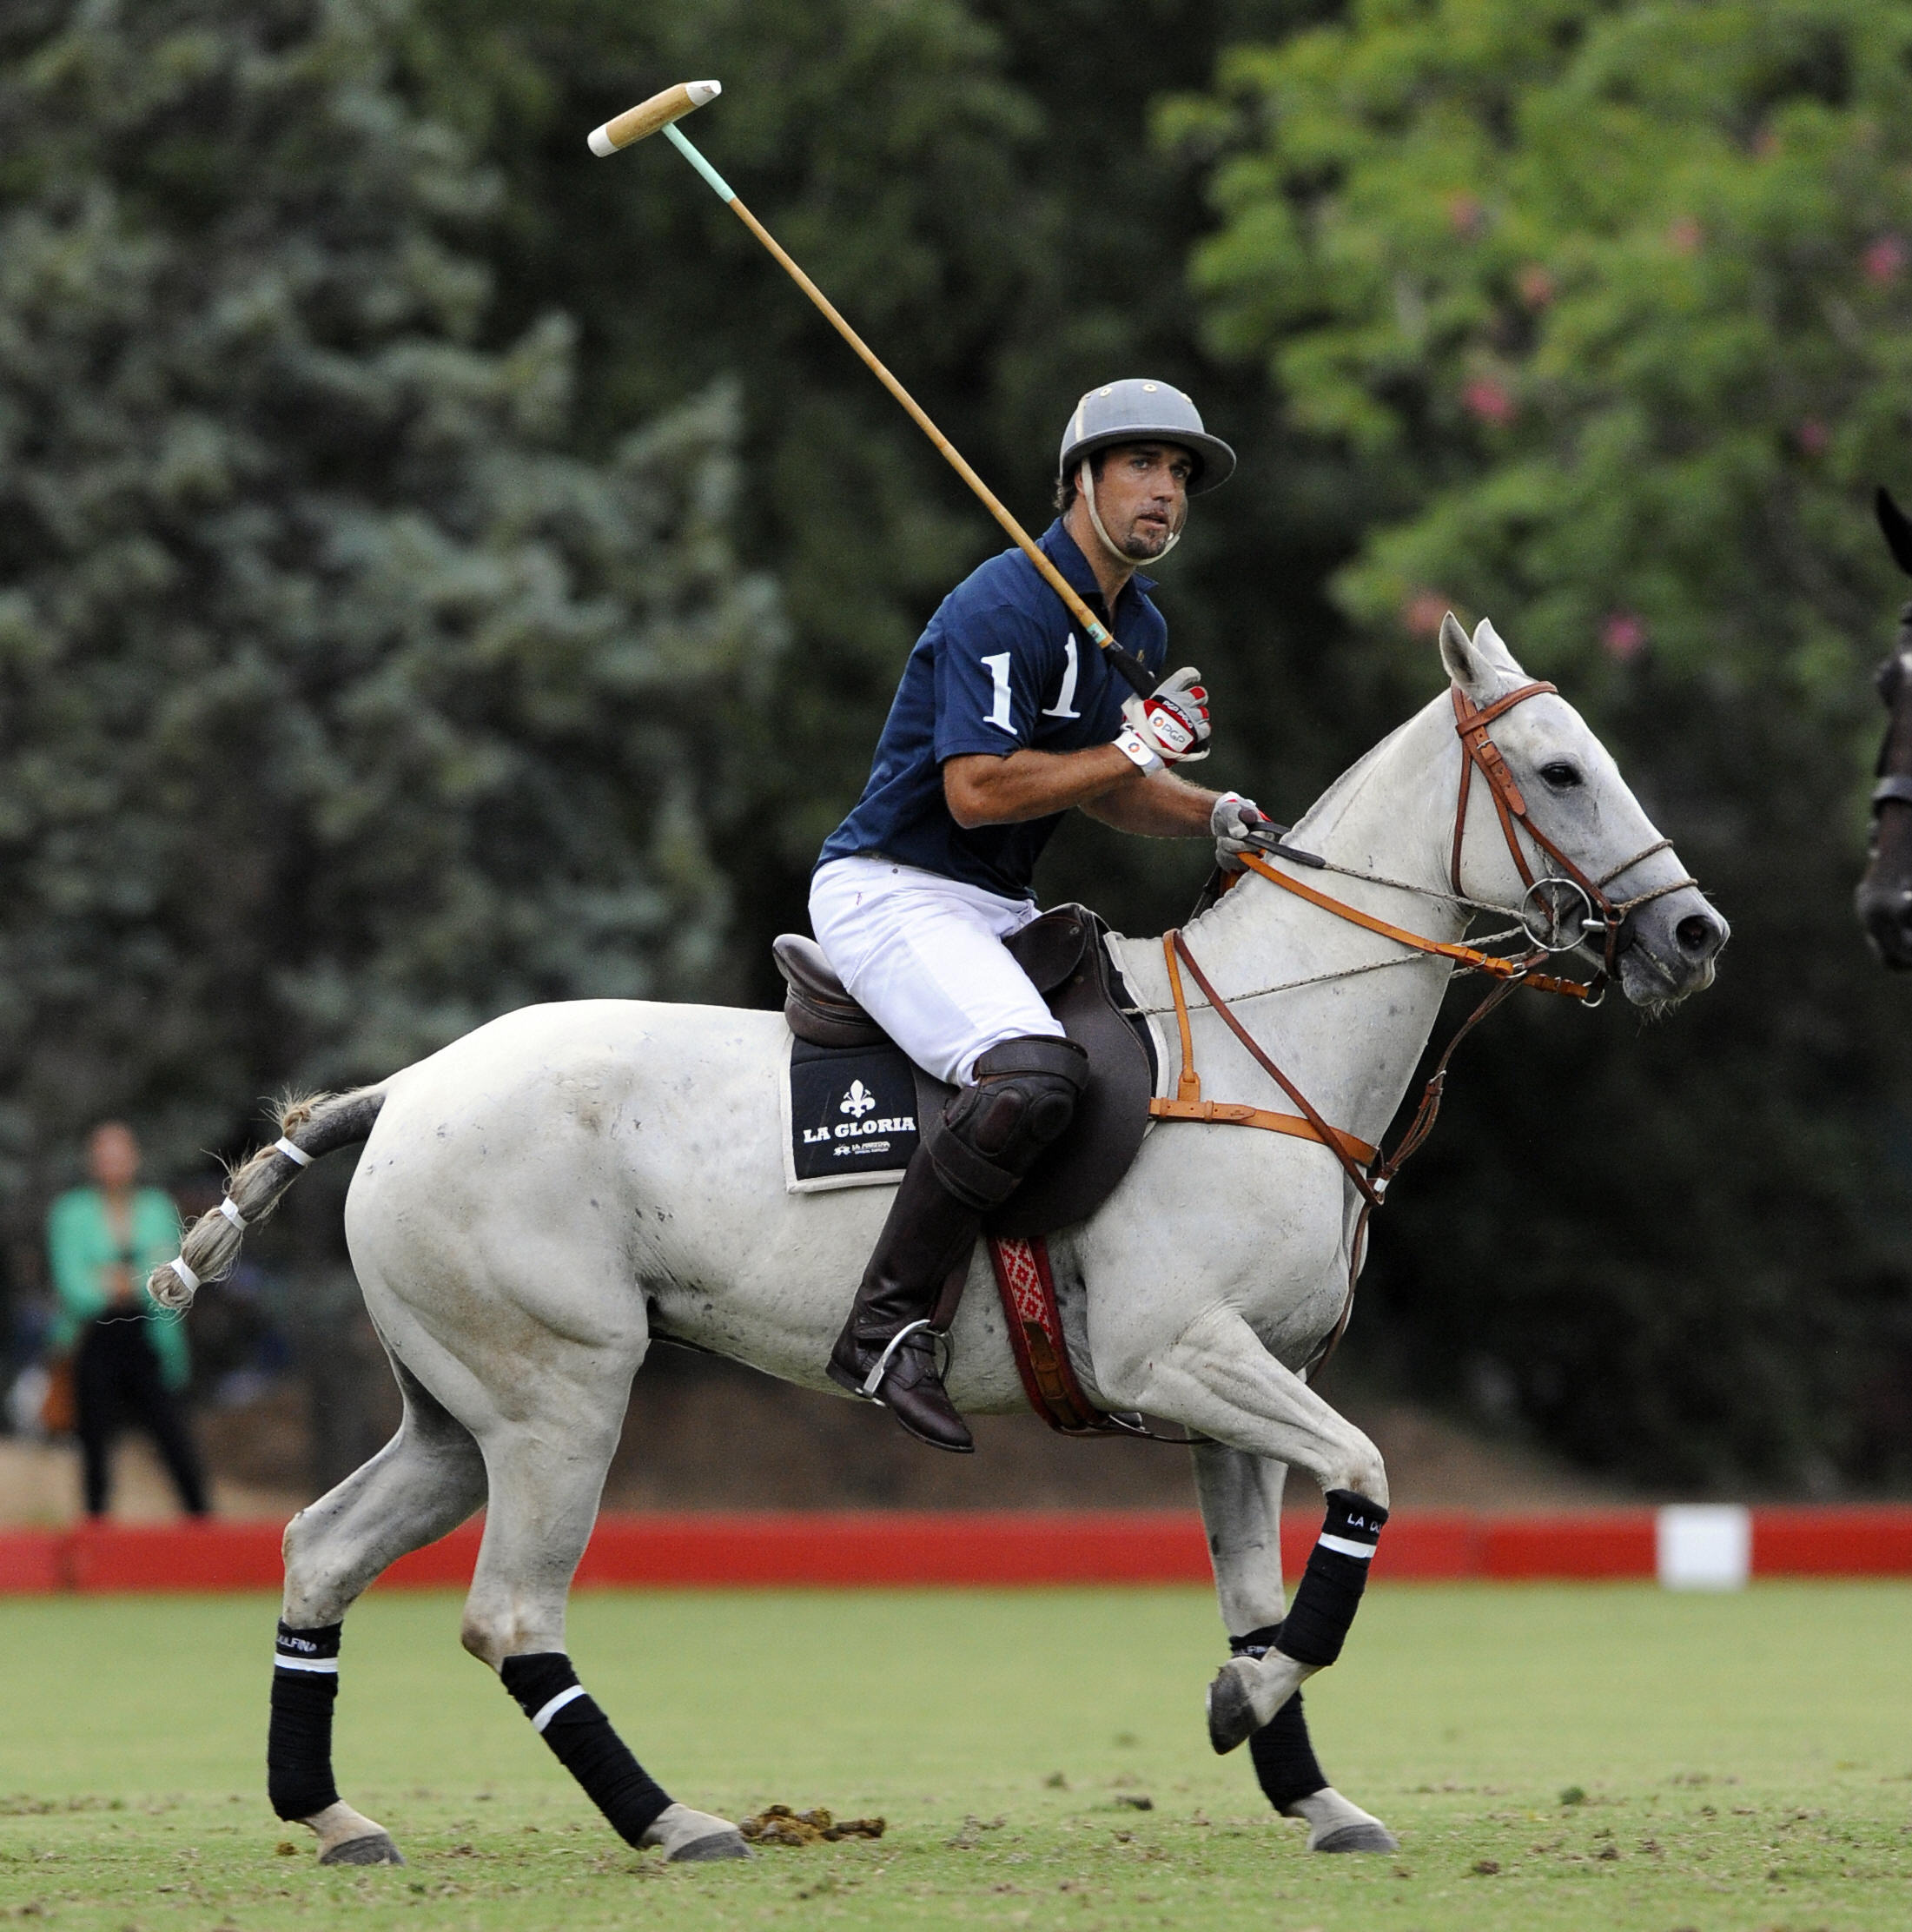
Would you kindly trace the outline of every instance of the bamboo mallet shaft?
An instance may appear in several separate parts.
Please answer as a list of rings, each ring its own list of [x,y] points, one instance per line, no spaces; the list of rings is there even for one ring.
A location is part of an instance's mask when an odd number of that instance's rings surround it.
[[[673,123],[721,93],[719,82],[685,83],[662,92],[600,126],[588,139],[592,152],[603,158],[661,129],[723,202],[730,207],[916,422],[1054,590],[1093,642],[1108,654],[1116,669],[1137,692],[1146,696],[1154,682],[1141,661],[1122,648],[1010,512],[825,295],[743,202],[722,176]]]

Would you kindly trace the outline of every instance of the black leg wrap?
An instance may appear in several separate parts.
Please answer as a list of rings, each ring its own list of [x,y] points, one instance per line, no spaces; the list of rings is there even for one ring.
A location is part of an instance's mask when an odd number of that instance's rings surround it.
[[[1293,1803],[1326,1788],[1328,1783],[1313,1750],[1303,1710],[1302,1693],[1297,1690],[1268,1724],[1250,1736],[1249,1748],[1258,1782],[1272,1806],[1280,1813]],[[1232,1654],[1260,1657],[1275,1645],[1284,1626],[1279,1623],[1231,1639]]]
[[[278,1627],[268,1750],[268,1797],[276,1816],[288,1822],[309,1817],[339,1802],[332,1767],[333,1717],[338,1686],[336,1669],[342,1624],[295,1631],[281,1621]],[[335,1666],[328,1671],[298,1667],[327,1661]]]
[[[633,1846],[672,1801],[642,1768],[592,1699],[583,1692],[566,1654],[555,1652],[526,1654],[506,1658],[500,1670],[503,1683],[564,1765],[620,1836]]]
[[[1293,1660],[1316,1666],[1332,1665],[1338,1658],[1365,1589],[1372,1552],[1390,1512],[1354,1492],[1334,1490],[1326,1492],[1326,1512],[1321,1538],[1314,1546],[1282,1626],[1277,1648]]]

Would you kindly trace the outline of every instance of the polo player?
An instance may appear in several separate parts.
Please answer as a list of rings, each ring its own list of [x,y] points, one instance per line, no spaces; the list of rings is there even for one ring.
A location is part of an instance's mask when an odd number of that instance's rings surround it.
[[[957,1088],[938,1121],[925,1123],[828,1366],[838,1385],[888,1406],[905,1431],[936,1448],[969,1453],[974,1440],[944,1389],[936,1357],[985,1215],[1001,1206],[1070,1122],[1088,1075],[1084,1051],[1070,1040],[1002,942],[1035,918],[1035,865],[1066,810],[1075,807],[1122,831],[1154,837],[1212,836],[1227,864],[1263,817],[1248,800],[1187,783],[1169,768],[1204,753],[1211,731],[1207,695],[1192,668],[1162,680],[1147,698],[1132,694],[1021,550],[1009,549],[979,566],[944,599],[910,653],[861,799],[822,848],[809,906],[815,936],[844,986],[916,1063]],[[1181,538],[1190,499],[1226,481],[1236,460],[1179,390],[1137,378],[1091,390],[1070,416],[1057,460],[1056,518],[1039,546],[1120,643],[1161,679],[1168,630],[1139,567],[1163,558]]]

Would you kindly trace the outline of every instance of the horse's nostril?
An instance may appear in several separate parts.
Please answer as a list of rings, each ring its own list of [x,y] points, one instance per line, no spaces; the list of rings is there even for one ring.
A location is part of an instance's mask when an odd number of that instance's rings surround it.
[[[1720,936],[1716,923],[1701,915],[1694,914],[1680,921],[1676,928],[1676,938],[1683,951],[1692,957],[1705,958],[1717,949]]]

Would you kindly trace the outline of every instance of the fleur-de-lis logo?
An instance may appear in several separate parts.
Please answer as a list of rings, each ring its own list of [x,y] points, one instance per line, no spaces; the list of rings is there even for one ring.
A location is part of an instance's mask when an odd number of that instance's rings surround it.
[[[845,1096],[840,1103],[840,1111],[858,1120],[876,1108],[877,1102],[868,1091],[859,1079],[853,1082]]]

